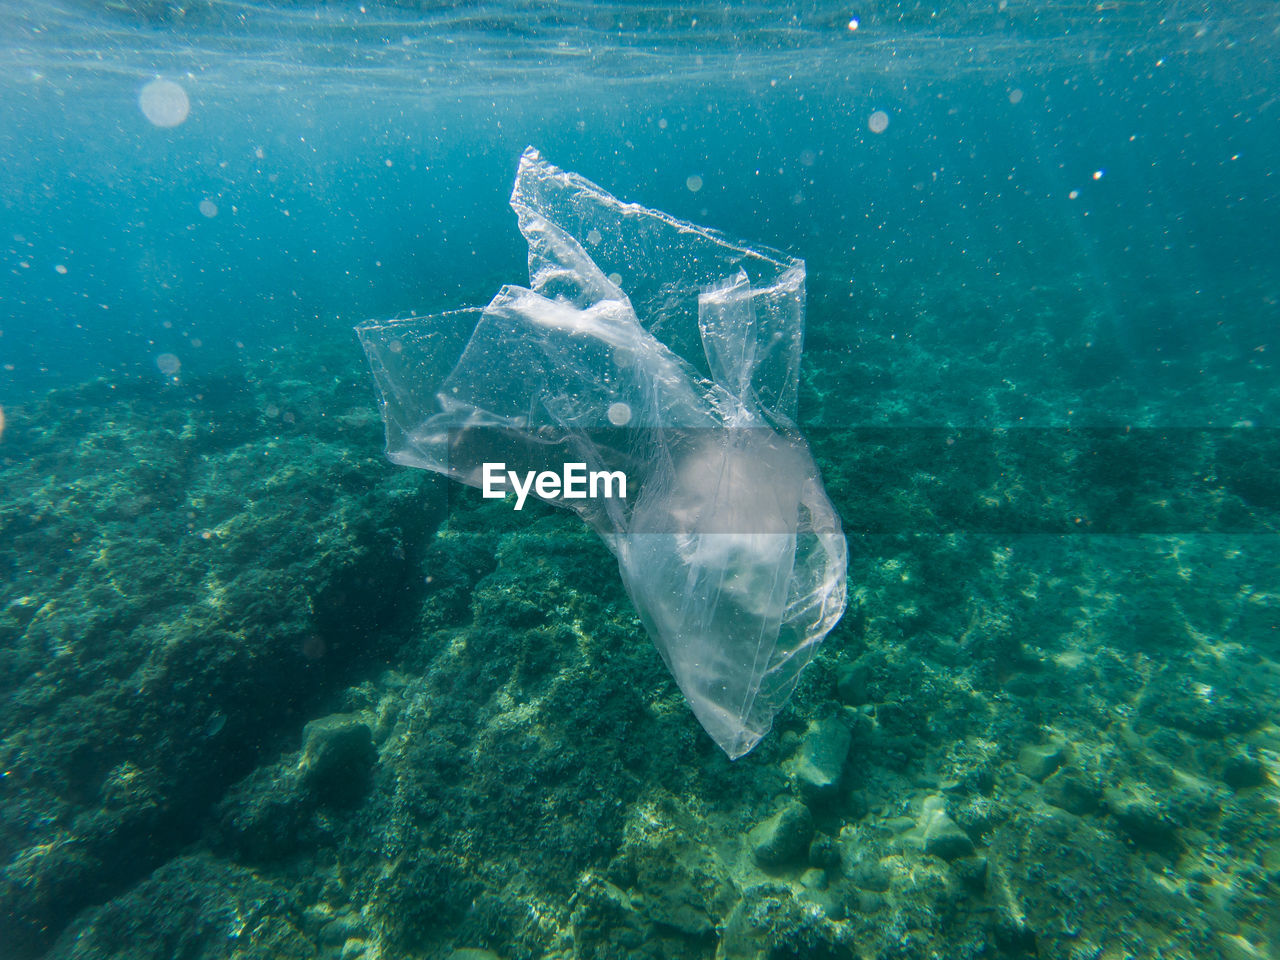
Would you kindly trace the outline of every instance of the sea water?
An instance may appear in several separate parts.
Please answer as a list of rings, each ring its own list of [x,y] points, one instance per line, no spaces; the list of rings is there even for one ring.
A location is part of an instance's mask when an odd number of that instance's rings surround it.
[[[626,4],[5,0],[0,5],[0,577],[0,941],[13,956],[132,956],[557,957],[1276,956],[1280,730],[1276,329],[1280,329],[1280,15],[1271,3]],[[458,492],[382,461],[379,418],[352,325],[482,304],[528,264],[507,200],[517,159],[529,143],[620,197],[805,259],[808,307],[798,417],[849,539],[849,610],[760,747],[732,766],[700,735],[597,545],[574,517]]]

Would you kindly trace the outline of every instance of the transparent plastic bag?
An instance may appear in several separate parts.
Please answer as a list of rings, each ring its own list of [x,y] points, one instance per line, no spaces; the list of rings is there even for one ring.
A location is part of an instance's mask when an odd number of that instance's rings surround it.
[[[367,322],[357,327],[379,390],[390,459],[483,488],[485,463],[503,462],[516,471],[558,471],[566,462],[584,463],[588,471],[623,471],[627,497],[543,498],[581,514],[617,556],[624,584],[658,650],[701,724],[732,759],[745,755],[764,737],[818,646],[846,608],[846,543],[808,447],[794,425],[804,314],[804,263],[773,251],[736,244],[717,233],[615,198],[577,174],[558,170],[531,148],[522,155],[511,203],[529,245],[530,287],[504,286],[488,306],[421,318]]]

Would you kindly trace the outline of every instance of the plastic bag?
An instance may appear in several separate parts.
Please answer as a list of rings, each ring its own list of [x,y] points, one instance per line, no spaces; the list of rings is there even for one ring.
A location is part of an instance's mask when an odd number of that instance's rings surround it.
[[[765,736],[821,641],[841,617],[846,603],[846,543],[808,447],[794,425],[804,317],[804,263],[774,251],[737,244],[712,231],[615,198],[577,174],[559,170],[530,148],[522,155],[511,203],[529,245],[529,287],[505,286],[488,306],[429,317],[367,322],[356,328],[379,388],[389,459],[484,488],[486,464],[502,463],[523,475],[580,463],[593,472],[626,474],[627,497],[569,497],[558,491],[542,498],[575,511],[599,533],[617,558],[624,584],[654,643],[701,724],[732,759],[745,755]]]

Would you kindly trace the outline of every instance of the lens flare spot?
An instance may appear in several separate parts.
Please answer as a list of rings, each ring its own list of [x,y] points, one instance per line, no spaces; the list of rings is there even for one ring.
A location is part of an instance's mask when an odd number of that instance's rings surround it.
[[[626,426],[631,420],[633,415],[631,407],[626,403],[619,401],[610,405],[607,411],[607,415],[610,423],[618,427]]]
[[[138,100],[140,108],[147,120],[155,126],[162,128],[172,128],[181,125],[188,117],[190,110],[190,102],[187,94],[183,87],[173,81],[162,79],[156,79],[146,84],[140,92]]]

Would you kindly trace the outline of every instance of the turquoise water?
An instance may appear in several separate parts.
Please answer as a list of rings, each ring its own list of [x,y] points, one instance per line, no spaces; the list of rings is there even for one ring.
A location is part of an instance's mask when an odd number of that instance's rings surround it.
[[[725,5],[134,2],[0,2],[0,864],[0,956],[29,957],[779,957],[1272,957],[1280,955],[1280,721],[1276,330],[1280,328],[1280,14],[1273,5],[1167,2]],[[508,203],[517,160],[527,145],[621,197],[805,259],[809,298],[798,416],[849,538],[849,607],[765,742],[732,764],[700,730],[637,619],[607,551],[576,518],[537,505],[520,512],[384,460],[382,427],[353,324],[480,304],[527,274],[526,248]]]

